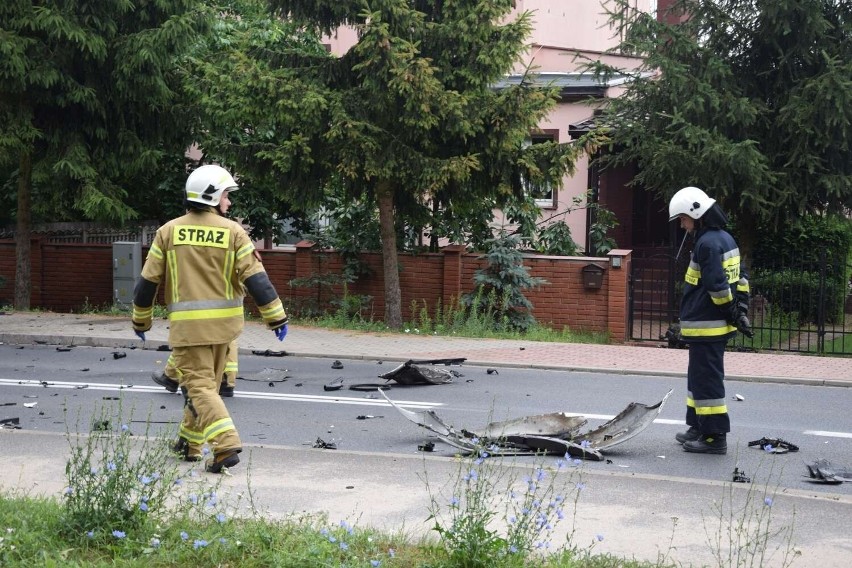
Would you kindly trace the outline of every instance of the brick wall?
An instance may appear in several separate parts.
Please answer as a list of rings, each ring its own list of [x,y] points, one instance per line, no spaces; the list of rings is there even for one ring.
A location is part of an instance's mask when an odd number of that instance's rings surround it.
[[[533,304],[535,319],[558,329],[567,326],[575,330],[608,331],[614,341],[623,342],[627,340],[628,280],[631,262],[631,250],[614,250],[605,258],[547,256],[527,255],[524,262],[532,276],[544,278],[549,283],[525,293]],[[113,299],[112,245],[96,244],[52,244],[36,238],[32,244],[32,266],[33,290],[30,306],[61,312],[79,311],[84,305],[99,306],[111,305]],[[413,302],[418,311],[424,307],[433,315],[439,301],[446,305],[473,289],[473,275],[486,264],[475,254],[469,254],[460,246],[448,246],[438,253],[400,254],[400,277],[403,319],[411,319]],[[290,286],[292,279],[324,274],[339,274],[343,266],[342,259],[334,252],[314,251],[309,243],[304,242],[297,245],[295,250],[271,249],[260,251],[267,271],[286,305],[310,304],[327,308],[329,300],[343,293],[342,285],[333,286],[331,290]],[[368,315],[380,320],[385,312],[381,254],[365,253],[361,256],[369,272],[348,287],[348,293],[373,297]],[[0,298],[9,304],[14,296],[15,250],[13,240],[0,241],[0,275],[8,281],[0,291]],[[583,284],[583,268],[591,263],[605,268],[600,289],[586,289]],[[613,267],[613,258],[621,261],[621,267]],[[247,299],[248,308],[254,309],[251,299]]]

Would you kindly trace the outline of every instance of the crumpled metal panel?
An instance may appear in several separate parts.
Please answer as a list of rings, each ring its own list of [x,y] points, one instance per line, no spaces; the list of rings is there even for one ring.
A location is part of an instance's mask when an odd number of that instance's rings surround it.
[[[660,402],[650,406],[633,402],[612,419],[599,427],[584,433],[575,433],[587,421],[582,417],[558,413],[531,416],[502,422],[491,423],[481,430],[462,430],[458,433],[432,410],[410,411],[397,405],[381,391],[382,396],[405,417],[416,424],[434,433],[447,444],[470,453],[478,451],[485,447],[492,455],[517,455],[530,454],[567,455],[597,461],[604,459],[601,450],[610,448],[631,439],[648,427],[659,414],[672,391],[670,389]]]
[[[424,365],[424,364],[436,364],[431,360],[417,361],[409,360],[388,372],[378,376],[387,380],[393,380],[400,384],[406,385],[429,384],[445,384],[452,383],[454,379],[454,375],[448,370]],[[433,360],[439,363],[447,361],[463,361],[464,359],[458,360]]]

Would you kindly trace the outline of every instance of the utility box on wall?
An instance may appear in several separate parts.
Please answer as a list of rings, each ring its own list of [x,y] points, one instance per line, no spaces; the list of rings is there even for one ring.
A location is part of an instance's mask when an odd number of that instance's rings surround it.
[[[586,289],[601,289],[603,282],[603,277],[605,269],[603,266],[592,263],[582,267],[582,276],[583,284]]]
[[[119,307],[128,309],[132,306],[135,283],[141,272],[142,267],[141,242],[120,242],[113,242],[113,287],[114,291],[113,296],[114,304]]]

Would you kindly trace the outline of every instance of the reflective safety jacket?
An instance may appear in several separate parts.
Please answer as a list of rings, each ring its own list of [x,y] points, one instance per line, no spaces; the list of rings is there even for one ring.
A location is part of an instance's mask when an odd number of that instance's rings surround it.
[[[245,290],[251,295],[268,327],[274,330],[288,322],[285,310],[261,263],[254,255],[254,245],[241,225],[220,215],[211,208],[207,210],[194,210],[161,226],[150,249],[134,292],[132,319],[134,330],[145,331],[151,329],[154,303],[159,285],[165,281],[164,293],[170,320],[169,343],[174,347],[228,343],[237,338],[242,329],[244,321],[243,301]]]
[[[708,228],[699,231],[686,273],[684,290],[680,313],[681,336],[688,342],[726,340],[734,335],[737,329],[733,324],[730,316],[737,292],[748,294],[749,285],[744,273],[741,274],[740,253],[736,243],[731,235],[722,229]]]

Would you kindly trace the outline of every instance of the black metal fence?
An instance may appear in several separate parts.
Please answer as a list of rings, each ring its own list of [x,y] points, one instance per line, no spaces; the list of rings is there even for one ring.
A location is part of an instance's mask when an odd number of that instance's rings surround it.
[[[755,335],[751,340],[739,333],[731,346],[746,350],[774,350],[823,354],[852,355],[852,285],[846,259],[835,259],[825,250],[818,250],[809,255],[765,258],[754,257],[749,276],[752,296],[749,313]],[[664,341],[671,324],[677,322],[683,279],[689,256],[685,251],[676,259],[677,249],[661,248],[634,251],[629,303],[630,308],[629,337],[635,341]]]

